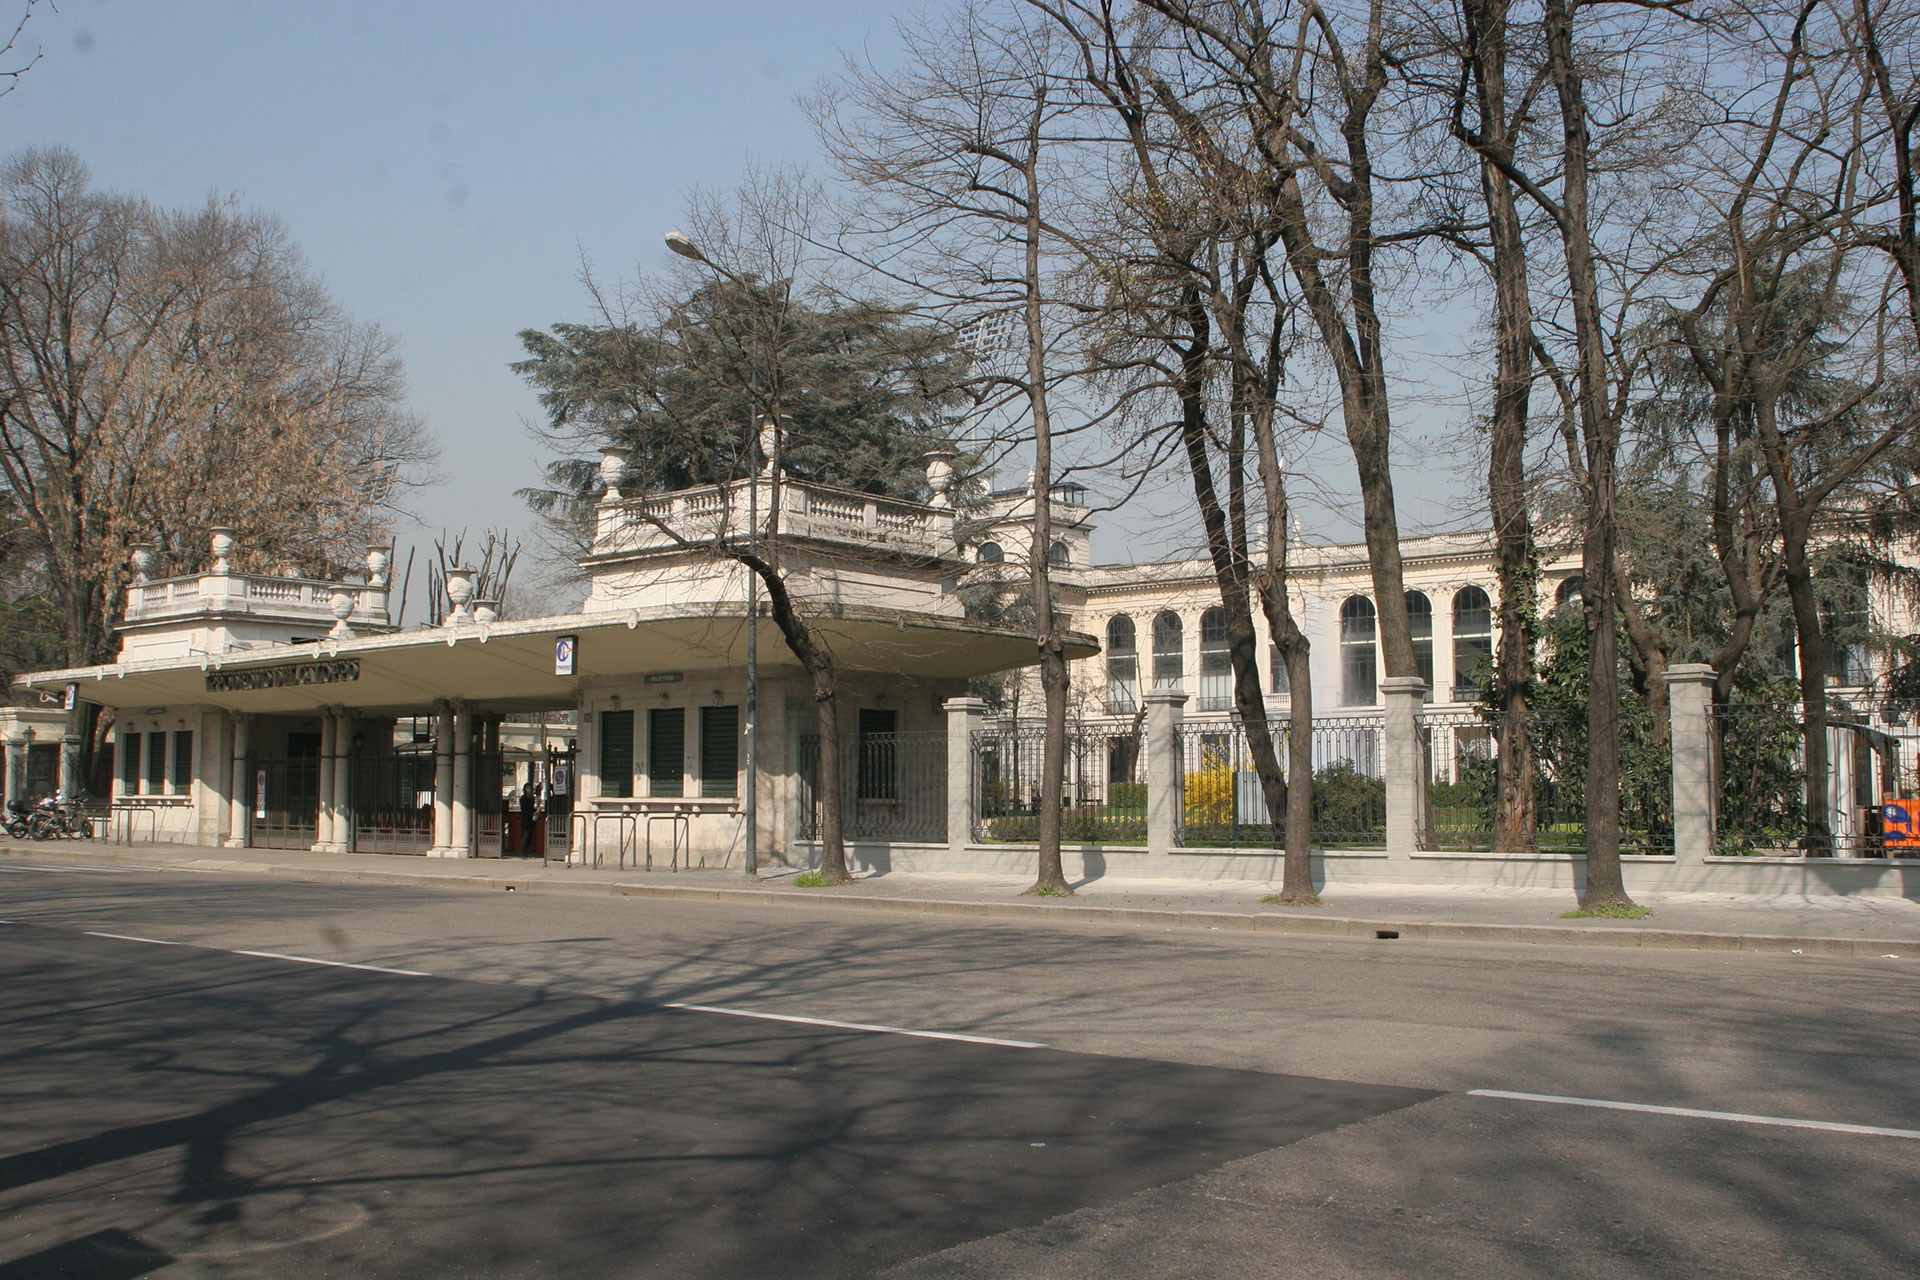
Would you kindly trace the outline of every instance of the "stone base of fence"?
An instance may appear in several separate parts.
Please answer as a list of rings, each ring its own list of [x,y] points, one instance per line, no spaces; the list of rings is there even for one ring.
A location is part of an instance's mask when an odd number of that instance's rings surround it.
[[[1622,855],[1623,873],[1629,892],[1691,892],[1782,897],[1864,896],[1920,899],[1920,859],[1848,859],[1796,857],[1710,857],[1696,861],[1670,855]],[[1390,858],[1385,850],[1314,850],[1315,887],[1337,889],[1341,884],[1469,888],[1555,888],[1578,894],[1584,887],[1584,854],[1516,855],[1466,851],[1416,852],[1406,859]],[[1281,855],[1264,851],[1178,848],[1160,854],[1141,847],[1063,846],[1062,861],[1068,880],[1130,879],[1234,882],[1278,885],[1282,872]],[[917,844],[849,841],[848,864],[859,873],[933,873],[1014,876],[1035,874],[1036,847],[1016,844]],[[818,864],[813,842],[797,842],[793,862],[806,868]]]

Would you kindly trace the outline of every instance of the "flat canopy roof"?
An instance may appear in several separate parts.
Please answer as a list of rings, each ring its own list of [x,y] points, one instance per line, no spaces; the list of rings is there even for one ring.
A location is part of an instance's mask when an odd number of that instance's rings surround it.
[[[468,699],[495,709],[559,709],[573,706],[579,686],[614,677],[744,666],[747,630],[744,604],[702,606],[697,614],[665,607],[447,627],[178,659],[161,659],[31,673],[14,681],[23,688],[50,689],[77,684],[79,698],[114,708],[193,704],[254,713],[307,712],[326,705],[402,713],[422,709],[441,699]],[[1037,662],[1032,635],[987,624],[886,608],[848,606],[834,615],[809,620],[844,672],[865,671],[920,677],[968,678]],[[759,620],[758,650],[763,664],[790,668],[795,662],[777,626],[764,614]],[[575,676],[555,676],[555,640],[577,635]],[[1097,654],[1098,642],[1083,633],[1066,633],[1069,660]]]

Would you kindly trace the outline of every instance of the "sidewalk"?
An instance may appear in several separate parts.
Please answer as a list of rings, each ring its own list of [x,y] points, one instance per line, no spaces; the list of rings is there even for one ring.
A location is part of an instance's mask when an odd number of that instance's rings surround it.
[[[0,844],[0,858],[24,864],[100,864],[180,871],[273,875],[316,881],[385,883],[497,891],[665,897],[769,906],[802,906],[964,916],[1311,936],[1765,951],[1826,955],[1920,959],[1920,901],[1881,897],[1761,898],[1698,894],[1642,894],[1636,899],[1654,913],[1643,920],[1559,919],[1577,905],[1564,890],[1339,885],[1326,892],[1323,908],[1283,908],[1258,901],[1268,888],[1250,883],[1102,879],[1078,886],[1074,899],[1040,899],[1020,896],[1030,880],[1014,877],[895,873],[864,876],[852,885],[825,889],[798,889],[785,868],[752,883],[737,873],[565,867],[518,859],[433,859],[388,855],[216,849],[167,844],[11,843]]]

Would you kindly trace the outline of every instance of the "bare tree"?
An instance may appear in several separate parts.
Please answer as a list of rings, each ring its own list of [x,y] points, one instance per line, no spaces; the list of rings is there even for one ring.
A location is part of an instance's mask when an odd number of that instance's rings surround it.
[[[71,153],[54,149],[16,155],[0,176],[0,471],[61,614],[64,660],[76,665],[107,659],[130,543],[156,540],[186,570],[201,553],[209,525],[234,525],[253,558],[342,567],[356,562],[406,486],[420,478],[433,453],[417,423],[398,409],[403,386],[390,342],[375,329],[351,324],[307,275],[277,223],[220,205],[175,213],[90,189],[85,169]]]
[[[1030,533],[1025,565],[1044,714],[1036,880],[1027,893],[1072,894],[1060,857],[1070,676],[1052,578],[1054,486],[1064,474],[1056,455],[1055,397],[1065,377],[1055,354],[1077,319],[1056,292],[1059,259],[1078,256],[1072,217],[1076,106],[1058,43],[1044,27],[967,3],[945,18],[902,28],[909,64],[902,75],[854,65],[837,89],[813,99],[810,109],[843,176],[878,200],[840,242],[863,260],[902,280],[975,328],[998,321],[1016,334],[1013,362],[984,361],[970,382],[983,416],[1011,402],[1032,454]]]
[[[1487,231],[1482,258],[1493,286],[1496,365],[1489,429],[1488,499],[1495,540],[1500,640],[1494,675],[1494,699],[1498,709],[1493,850],[1520,853],[1536,848],[1537,809],[1528,696],[1538,635],[1538,562],[1529,511],[1526,468],[1535,336],[1525,227],[1516,186],[1509,175],[1530,96],[1508,85],[1511,0],[1460,0],[1459,74],[1455,81],[1452,126],[1455,135],[1484,157],[1478,167]]]

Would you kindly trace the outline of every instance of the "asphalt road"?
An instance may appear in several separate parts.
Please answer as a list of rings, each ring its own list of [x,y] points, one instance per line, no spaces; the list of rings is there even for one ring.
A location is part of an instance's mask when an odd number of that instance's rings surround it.
[[[52,858],[0,872],[0,1280],[48,1276],[1088,1276],[1909,1276],[1920,1273],[1920,1135],[1920,1115],[1920,961],[1304,940],[818,911],[281,882],[263,878],[70,867]],[[1859,1127],[1803,1127],[1487,1096],[1489,1090]]]

